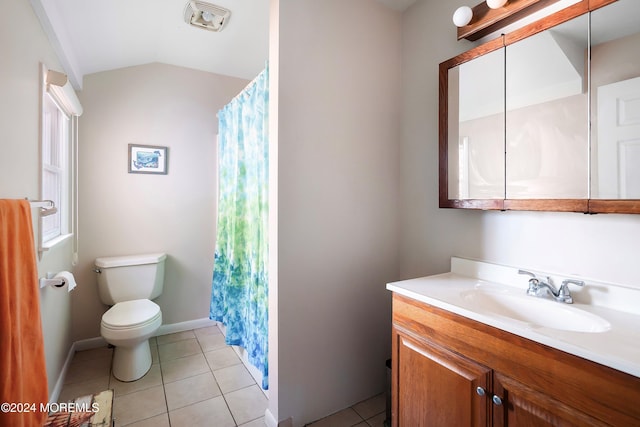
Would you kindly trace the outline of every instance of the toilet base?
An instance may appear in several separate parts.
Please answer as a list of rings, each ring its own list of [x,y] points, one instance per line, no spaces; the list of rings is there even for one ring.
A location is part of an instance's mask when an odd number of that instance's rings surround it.
[[[112,371],[115,378],[121,381],[126,382],[136,381],[145,375],[149,370],[152,363],[152,359],[148,340],[145,340],[132,347],[116,346],[114,351]]]

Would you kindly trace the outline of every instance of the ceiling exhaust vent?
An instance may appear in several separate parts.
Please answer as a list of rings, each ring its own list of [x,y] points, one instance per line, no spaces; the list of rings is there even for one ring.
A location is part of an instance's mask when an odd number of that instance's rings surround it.
[[[217,32],[221,31],[224,27],[229,19],[231,11],[216,5],[200,1],[191,1],[185,6],[184,17],[185,22],[195,27]]]

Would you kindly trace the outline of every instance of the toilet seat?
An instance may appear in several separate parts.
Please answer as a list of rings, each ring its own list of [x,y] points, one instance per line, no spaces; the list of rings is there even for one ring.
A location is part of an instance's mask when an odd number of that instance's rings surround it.
[[[117,330],[137,328],[142,328],[152,323],[155,323],[161,315],[160,307],[153,302],[147,299],[139,299],[128,301],[120,302],[111,307],[102,317],[102,327],[113,330]]]
[[[159,306],[148,299],[139,299],[117,303],[102,316],[100,331],[103,338],[110,344],[115,346],[112,365],[112,375],[121,381],[134,381],[145,375],[151,367],[152,361],[149,344],[149,338],[156,333],[162,323],[162,314]]]

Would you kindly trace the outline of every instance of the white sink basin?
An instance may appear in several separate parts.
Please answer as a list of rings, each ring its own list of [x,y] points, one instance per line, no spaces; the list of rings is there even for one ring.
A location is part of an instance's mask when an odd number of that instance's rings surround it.
[[[572,305],[553,301],[546,299],[529,296],[525,294],[520,295],[513,293],[477,289],[463,291],[460,295],[465,303],[473,310],[499,316],[503,316],[511,319],[527,323],[531,328],[548,328],[567,331],[595,333],[608,331],[611,326],[607,320]]]
[[[592,280],[588,280],[584,288],[571,290],[574,294],[575,304],[567,304],[527,295],[527,278],[520,275],[517,268],[452,257],[452,272],[386,284],[388,289],[399,297],[407,298],[487,325],[618,370],[640,378],[640,288],[631,287]],[[567,276],[540,272],[541,277],[551,276],[552,282],[559,283]]]

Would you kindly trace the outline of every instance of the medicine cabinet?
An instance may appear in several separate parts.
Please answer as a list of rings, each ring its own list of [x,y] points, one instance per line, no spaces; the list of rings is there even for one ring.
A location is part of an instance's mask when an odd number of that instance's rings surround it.
[[[517,30],[492,40],[440,64],[440,139],[439,143],[440,179],[440,207],[507,210],[640,213],[640,25],[640,3],[636,0],[582,0]]]

